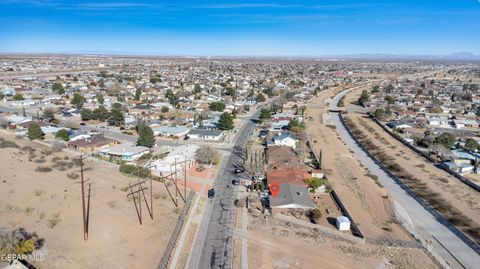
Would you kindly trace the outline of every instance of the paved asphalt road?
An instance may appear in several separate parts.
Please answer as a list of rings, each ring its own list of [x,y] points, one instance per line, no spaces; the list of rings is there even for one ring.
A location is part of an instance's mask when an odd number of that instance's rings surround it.
[[[340,121],[338,113],[334,113],[332,118],[335,123],[337,132],[341,138],[354,153],[355,158],[368,168],[371,173],[377,176],[382,185],[388,190],[391,197],[401,210],[406,219],[411,219],[408,224],[425,240],[430,240],[434,249],[443,259],[451,264],[452,268],[479,268],[480,262],[480,256],[447,228],[443,225],[421,205],[404,190],[371,159],[367,155],[354,141]],[[343,92],[335,97],[331,105],[334,108],[342,96],[349,92],[351,89]]]
[[[189,268],[195,269],[198,268],[232,268],[233,248],[233,232],[235,228],[235,207],[234,203],[236,187],[232,185],[232,181],[236,176],[233,171],[235,165],[242,165],[242,159],[243,149],[253,129],[254,123],[250,119],[257,119],[260,113],[257,110],[250,118],[240,129],[235,141],[233,149],[222,163],[214,183],[216,194],[214,199],[208,201],[199,229],[193,250],[190,256]]]

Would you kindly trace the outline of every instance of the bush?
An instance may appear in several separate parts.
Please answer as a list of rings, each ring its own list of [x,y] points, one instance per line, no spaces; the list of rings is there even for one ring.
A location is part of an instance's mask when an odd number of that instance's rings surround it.
[[[61,222],[60,215],[61,214],[57,213],[52,215],[52,219],[51,217],[47,222],[47,227],[51,229],[52,229],[56,226]]]
[[[52,168],[44,166],[40,166],[36,168],[35,171],[38,172],[47,173],[52,171]]]
[[[322,216],[321,210],[318,208],[317,208],[310,210],[308,213],[308,217],[316,221],[318,221]]]
[[[121,173],[132,176],[138,176],[141,178],[146,178],[150,176],[150,170],[146,168],[133,165],[129,164],[122,164],[121,166],[120,164],[119,170]]]
[[[0,148],[17,148],[19,147],[15,142],[6,140],[2,140],[1,142],[0,140]]]

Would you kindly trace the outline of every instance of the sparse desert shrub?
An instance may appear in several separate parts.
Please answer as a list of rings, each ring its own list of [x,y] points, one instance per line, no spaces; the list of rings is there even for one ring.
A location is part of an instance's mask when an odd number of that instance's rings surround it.
[[[321,210],[317,208],[316,208],[314,209],[313,209],[309,211],[308,210],[307,216],[312,219],[316,221],[318,221],[322,216]]]
[[[117,208],[116,202],[115,201],[111,201],[107,204],[113,209]]]
[[[37,197],[41,196],[43,193],[43,191],[41,190],[35,190],[34,192]]]
[[[40,166],[36,168],[35,171],[38,172],[47,173],[52,171],[52,168],[45,166]]]
[[[3,140],[1,141],[0,142],[0,148],[17,148],[19,147],[15,142],[7,140]]]
[[[61,222],[60,215],[59,213],[55,213],[55,215],[54,213],[50,219],[48,219],[47,223],[47,227],[51,229],[52,229],[56,226]]]

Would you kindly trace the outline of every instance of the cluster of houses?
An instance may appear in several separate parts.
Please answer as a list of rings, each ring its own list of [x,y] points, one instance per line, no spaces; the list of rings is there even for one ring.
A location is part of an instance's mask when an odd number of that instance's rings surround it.
[[[479,173],[477,158],[478,152],[471,152],[463,146],[467,140],[471,139],[479,143],[480,139],[477,132],[480,126],[479,116],[480,112],[480,93],[478,89],[479,85],[468,80],[454,79],[450,77],[443,77],[438,79],[407,81],[402,81],[397,84],[384,85],[377,90],[371,93],[368,104],[373,110],[381,109],[390,112],[380,119],[407,142],[421,149],[424,145],[417,143],[424,141],[426,137],[436,136],[445,133],[451,133],[455,138],[456,142],[450,150],[449,154],[445,154],[445,166],[462,175],[473,173]],[[465,74],[450,74],[460,76]]]

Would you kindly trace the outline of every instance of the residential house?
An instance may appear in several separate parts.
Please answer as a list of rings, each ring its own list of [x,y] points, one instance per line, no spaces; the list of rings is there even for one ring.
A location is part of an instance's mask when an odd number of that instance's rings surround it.
[[[161,127],[154,128],[153,131],[155,135],[158,135],[168,137],[174,137],[178,138],[187,135],[187,134],[190,130],[187,128],[183,126],[159,126]]]
[[[214,141],[218,141],[222,138],[223,134],[223,131],[219,130],[198,129],[193,129],[188,132],[188,137],[194,139],[209,140]]]
[[[112,139],[106,138],[102,135],[95,135],[81,139],[78,139],[73,141],[69,141],[67,145],[72,148],[79,151],[87,153],[90,152],[94,152],[106,147],[114,145],[118,143],[118,141]]]
[[[270,195],[270,207],[273,209],[277,208],[280,209],[298,209],[307,210],[314,209],[315,206],[311,199],[305,186],[289,183],[283,183],[279,185],[279,192],[275,195]]]
[[[146,147],[142,146],[137,146],[131,143],[124,143],[106,147],[100,150],[98,154],[105,156],[115,159],[129,162],[134,161],[138,159],[144,155],[149,153],[150,149]]]
[[[296,147],[296,143],[297,145],[298,140],[293,137],[292,136],[290,132],[280,132],[272,138],[272,140],[267,142],[267,146],[285,146],[292,147],[294,150]]]

